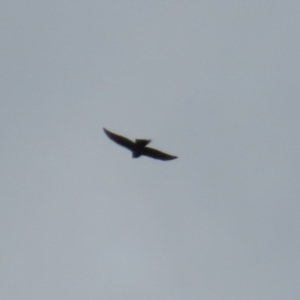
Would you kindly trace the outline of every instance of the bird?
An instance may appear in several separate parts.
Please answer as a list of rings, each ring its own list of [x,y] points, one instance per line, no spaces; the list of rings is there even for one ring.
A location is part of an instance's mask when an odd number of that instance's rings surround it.
[[[146,156],[156,159],[165,161],[170,160],[176,159],[178,157],[176,156],[170,155],[155,149],[146,146],[151,142],[151,140],[145,139],[135,139],[135,141],[133,141],[127,138],[117,134],[110,131],[105,128],[103,128],[103,129],[105,133],[108,137],[109,138],[116,143],[132,151],[132,158],[137,158],[143,155]]]

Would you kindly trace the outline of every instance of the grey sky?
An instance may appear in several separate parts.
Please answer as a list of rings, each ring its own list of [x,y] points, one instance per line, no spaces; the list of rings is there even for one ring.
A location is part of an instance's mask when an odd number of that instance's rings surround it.
[[[7,300],[55,299],[206,300],[300,299],[300,203],[299,199],[300,159],[300,85],[300,1],[294,1],[69,1],[2,1],[0,13],[1,42],[0,55],[0,123],[1,153],[0,248],[0,298]],[[102,131],[102,126],[131,138],[152,138],[151,146],[179,156],[177,160],[166,162],[157,161],[144,157],[134,160],[129,152],[111,142]]]

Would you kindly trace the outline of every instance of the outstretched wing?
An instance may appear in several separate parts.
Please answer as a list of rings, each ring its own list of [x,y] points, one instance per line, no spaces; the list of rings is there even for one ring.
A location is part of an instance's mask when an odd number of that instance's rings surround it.
[[[178,157],[167,154],[155,149],[149,147],[145,147],[142,152],[142,156],[143,155],[156,159],[163,160],[172,160],[177,158]]]
[[[118,144],[130,150],[133,150],[135,147],[135,143],[132,141],[124,137],[111,132],[104,128],[103,129],[104,131],[109,138]]]

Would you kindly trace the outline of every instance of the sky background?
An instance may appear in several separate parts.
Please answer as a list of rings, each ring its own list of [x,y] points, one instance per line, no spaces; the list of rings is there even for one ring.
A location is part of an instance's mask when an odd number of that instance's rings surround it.
[[[0,298],[7,300],[123,299],[138,300],[207,300],[300,299],[300,141],[299,137],[300,127],[300,1],[237,0],[173,1],[112,1],[30,0],[26,1],[1,1],[0,20],[0,108],[0,186]],[[152,138],[151,146],[178,156],[177,160],[164,162],[144,157],[132,160],[130,152],[110,141],[102,131],[102,126],[130,138]]]

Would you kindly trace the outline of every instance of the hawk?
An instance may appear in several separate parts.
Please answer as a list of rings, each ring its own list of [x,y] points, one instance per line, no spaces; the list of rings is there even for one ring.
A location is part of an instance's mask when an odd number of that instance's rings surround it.
[[[143,155],[146,156],[156,159],[167,161],[165,160],[172,160],[178,158],[175,156],[167,154],[155,149],[146,146],[151,142],[151,140],[143,139],[135,139],[135,142],[122,136],[109,131],[107,129],[103,128],[104,131],[108,137],[109,138],[118,144],[132,151],[132,158],[137,158]]]

